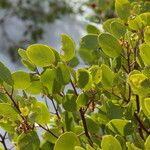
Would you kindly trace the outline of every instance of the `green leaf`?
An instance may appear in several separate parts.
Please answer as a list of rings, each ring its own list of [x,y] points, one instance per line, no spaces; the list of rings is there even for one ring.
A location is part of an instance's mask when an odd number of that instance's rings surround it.
[[[12,77],[14,81],[14,88],[17,89],[25,89],[29,87],[31,83],[30,74],[22,71],[16,71],[18,72],[14,72],[12,75]]]
[[[72,58],[74,59],[71,59],[68,63],[69,66],[73,68],[79,65],[79,61],[77,57],[76,56]]]
[[[149,150],[150,148],[150,136],[148,136],[144,144],[145,148],[145,150]]]
[[[51,143],[55,144],[55,143],[57,139],[56,137],[55,137],[47,131],[46,131],[43,136],[45,140],[46,140]],[[56,127],[48,129],[54,134],[57,136],[60,136],[60,130]]]
[[[99,35],[100,34],[100,30],[95,26],[91,24],[88,24],[86,28],[87,32],[90,34],[98,34]]]
[[[61,37],[62,41],[61,39],[62,44],[62,48],[60,49],[62,49],[64,53],[65,54],[61,55],[61,58],[65,61],[69,61],[75,56],[75,52],[76,46],[75,48],[75,43],[72,38],[65,34],[61,34]]]
[[[89,34],[81,38],[80,42],[79,53],[80,57],[82,58],[84,62],[88,64],[93,64],[94,62],[94,64],[98,62],[99,56],[100,55],[99,52],[99,46],[98,39],[98,35],[94,34]]]
[[[139,15],[137,15],[137,16],[130,19],[128,23],[130,28],[134,30],[141,30],[145,27],[150,26],[150,20],[149,22],[150,18],[150,13],[148,12],[144,12],[146,13],[143,13]]]
[[[29,59],[25,50],[20,48],[18,49],[18,53],[23,60],[27,60],[28,62]]]
[[[63,134],[62,134],[57,140],[54,147],[54,150],[66,150],[67,147],[68,149],[69,150],[75,150],[75,146],[80,146],[79,140],[78,139],[75,133],[71,132],[67,132]]]
[[[139,148],[134,145],[133,143],[128,142],[126,143],[128,150],[143,150]]]
[[[122,136],[126,136],[132,134],[133,130],[133,128],[131,122],[127,120],[119,119],[113,119],[107,124],[107,128],[112,132],[116,134],[120,134]]]
[[[79,109],[82,107],[86,106],[87,102],[88,104],[89,99],[87,95],[88,94],[82,93],[77,97],[77,98],[76,102]]]
[[[102,78],[102,72],[101,68],[97,65],[93,65],[93,66],[89,68],[89,71],[92,76],[92,79],[95,84],[97,84],[101,82]]]
[[[15,121],[19,119],[19,118],[18,114],[10,104],[4,103],[0,103],[0,116],[1,116],[5,117],[13,121]]]
[[[100,107],[98,113],[99,119],[102,124],[105,124],[109,122],[110,120],[115,119],[122,119],[124,111],[124,109],[119,106],[114,104],[110,101],[107,101],[105,104]]]
[[[51,48],[45,45],[41,44],[34,44],[28,47],[26,52],[28,57],[33,64],[37,66],[44,67],[50,66],[51,64],[55,62],[55,56],[53,52],[53,50],[51,50]]]
[[[81,38],[79,52],[81,50],[85,50],[94,51],[98,49],[99,48],[98,39],[98,35],[93,34],[89,34]]]
[[[26,133],[22,133],[17,139],[17,150],[38,150],[40,146],[40,141],[38,136],[36,132],[34,131],[33,131]]]
[[[75,146],[75,150],[85,150],[85,149],[79,146]]]
[[[92,86],[92,77],[88,71],[89,70],[83,69],[78,69],[77,73],[76,74],[77,85],[80,86],[78,87],[84,90],[89,90]]]
[[[145,98],[141,100],[142,109],[145,115],[149,118],[150,118],[150,98]]]
[[[102,83],[104,88],[111,88],[113,83],[114,75],[110,68],[106,65],[104,64],[101,65],[102,75],[102,82],[101,80]]]
[[[142,44],[141,46],[140,44],[140,55],[145,64],[150,65],[150,58],[149,60],[150,56],[150,52],[149,48],[150,50],[150,46],[146,44]]]
[[[48,124],[50,120],[50,113],[47,107],[43,102],[37,101],[36,102],[34,105],[33,104],[32,111],[35,115],[35,122],[39,124]]]
[[[89,116],[87,116],[86,119],[87,127],[89,132],[95,134],[97,134],[99,132],[100,128],[98,123],[93,119]]]
[[[30,94],[36,95],[39,94],[43,93],[43,87],[41,82],[39,81],[34,81],[32,82],[31,82],[30,86],[28,88],[27,87],[25,91]]]
[[[0,103],[9,103],[10,101],[11,100],[7,97],[9,96],[7,96],[3,93],[0,92]]]
[[[64,85],[68,84],[70,81],[70,74],[68,66],[60,62],[59,62],[56,69],[57,77],[58,81]]]
[[[99,35],[99,44],[102,49],[106,55],[108,55],[110,57],[118,57],[120,54],[122,50],[121,46],[116,38],[110,34],[106,33],[103,33]]]
[[[47,69],[42,73],[41,78],[42,79],[40,79],[42,84],[46,89],[44,90],[48,91],[45,93],[51,94],[58,93],[61,88],[61,86],[60,82],[58,82],[56,78],[57,78],[56,70],[54,69]]]
[[[147,44],[150,46],[150,26],[147,26],[144,32],[144,40],[146,43]]]
[[[140,19],[141,17],[142,22],[142,26],[143,28],[147,26],[150,26],[150,12],[146,12],[144,13],[139,15]]]
[[[23,60],[21,61],[23,65],[27,68],[32,71],[36,71],[36,66],[31,63],[32,62],[25,60]]]
[[[148,91],[149,93],[149,88],[144,87],[142,84],[142,83],[148,79],[144,74],[140,73],[133,73],[132,75],[132,71],[129,75],[128,79],[128,83],[129,83],[134,93],[140,95],[138,94],[143,95],[147,94]]]
[[[75,127],[74,121],[73,114],[70,112],[65,111],[65,125],[66,131],[70,132],[68,131],[74,131]]]
[[[127,20],[130,15],[130,4],[128,0],[116,0],[115,3],[115,7],[116,13],[119,17],[120,18],[125,21],[127,21]]]
[[[55,70],[51,69],[46,69],[41,75],[41,79],[40,79],[43,86],[47,88],[49,93],[53,94],[51,93],[53,93],[53,89],[54,85],[52,84],[54,84],[54,80],[56,75]]]
[[[118,142],[116,138],[111,135],[106,135],[104,136],[103,136],[101,144],[102,150],[122,150],[120,143]]]
[[[76,95],[72,94],[66,94],[63,99],[63,106],[66,111],[68,111],[73,112],[77,110],[76,97],[77,99]]]
[[[142,69],[142,73],[148,77],[149,79],[150,77],[150,65],[147,66],[145,66],[143,71]]]
[[[0,81],[5,82],[9,85],[13,86],[11,85],[13,85],[13,80],[11,74],[11,73],[7,67],[1,62],[0,63]]]
[[[134,30],[138,30],[142,28],[143,27],[143,23],[141,17],[139,16],[132,18],[129,19],[128,24],[130,28],[130,29]]]
[[[107,19],[103,24],[103,29],[107,32],[111,33],[111,23],[114,22],[122,23],[121,19],[117,18],[109,18],[111,19]]]
[[[41,144],[40,149],[41,150],[53,150],[54,146],[53,144],[47,141],[45,141]]]
[[[21,118],[20,119],[19,115],[10,104],[4,103],[0,103],[0,127],[4,129],[6,131],[10,133],[14,134],[15,130],[15,129],[17,126],[16,122],[20,120]]]
[[[126,26],[125,26],[122,24],[116,21],[113,21],[111,24],[111,28],[110,26],[112,34],[118,39],[119,39],[125,35],[126,31]]]
[[[86,49],[80,49],[79,52],[80,57],[82,58],[85,63],[92,63],[94,60],[94,56],[93,58],[92,52]]]

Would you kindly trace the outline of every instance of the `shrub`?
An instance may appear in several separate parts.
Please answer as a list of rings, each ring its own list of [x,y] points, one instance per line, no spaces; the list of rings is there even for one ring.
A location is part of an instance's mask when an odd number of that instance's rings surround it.
[[[34,44],[30,46],[25,50],[19,48],[18,52],[22,59],[23,65],[31,71],[27,72],[23,71],[18,71],[11,73],[1,61],[0,66],[0,126],[7,132],[3,135],[1,134],[0,138],[5,150],[8,149],[5,139],[7,135],[18,150],[97,150],[128,150],[137,149],[146,150],[150,149],[150,97],[150,19],[150,14],[148,10],[150,2],[146,1],[129,2],[128,0],[116,0],[115,5],[116,12],[119,18],[108,19],[103,25],[104,32],[91,25],[87,27],[88,34],[81,39],[78,52],[72,38],[65,34],[61,34],[61,44],[62,42],[61,52],[59,53],[52,47],[40,44]],[[78,54],[86,65],[85,67],[78,67]],[[39,127],[43,130],[39,132]],[[147,9],[145,12],[145,5]],[[42,98],[42,101],[38,100]]]

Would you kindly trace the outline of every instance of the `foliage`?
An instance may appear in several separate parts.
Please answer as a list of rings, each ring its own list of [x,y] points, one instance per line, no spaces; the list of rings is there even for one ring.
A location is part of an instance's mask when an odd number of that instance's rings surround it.
[[[92,9],[94,13],[90,16],[88,18],[93,22],[94,22],[98,23],[103,22],[108,19],[111,18],[113,18],[117,16],[115,10],[115,0],[90,0],[87,2],[87,6]],[[135,15],[134,13],[135,11],[136,14],[139,10],[141,13],[149,11],[149,1],[147,0],[143,1],[145,0],[129,0],[129,3],[130,2],[134,4],[130,7],[134,8],[131,10],[134,11],[133,14]],[[126,1],[127,0],[122,0],[117,3],[120,3],[122,5],[121,3],[124,3],[126,8],[126,9],[123,10],[125,11],[124,15],[126,14],[127,16],[127,9],[131,9],[128,6],[128,1]]]
[[[118,18],[108,19],[103,25],[104,30],[102,31],[91,25],[88,26],[88,34],[81,39],[79,48],[77,51],[73,39],[66,34],[62,34],[62,48],[60,53],[50,46],[39,44],[34,44],[28,47],[26,50],[20,49],[18,51],[24,65],[29,70],[28,72],[18,71],[11,73],[1,61],[0,66],[0,127],[5,130],[5,134],[0,134],[1,142],[5,150],[9,149],[5,141],[7,137],[14,145],[16,149],[21,150],[89,150],[146,150],[150,149],[150,85],[150,63],[149,59],[150,53],[150,24],[149,1],[132,2],[127,0],[116,0],[115,5]],[[79,61],[78,54],[82,60],[86,65],[86,67],[79,67],[77,62]],[[146,5],[147,11],[143,10],[143,7],[137,8],[142,2]],[[39,129],[42,129],[42,131],[42,136],[39,135]]]

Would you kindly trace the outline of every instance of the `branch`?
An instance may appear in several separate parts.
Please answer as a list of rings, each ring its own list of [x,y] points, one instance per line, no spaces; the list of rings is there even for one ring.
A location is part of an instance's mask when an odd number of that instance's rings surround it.
[[[70,82],[72,86],[76,96],[78,96],[78,94],[74,84],[72,80],[70,80]]]
[[[80,110],[79,110],[82,121],[82,123],[84,128],[85,134],[87,138],[90,145],[91,146],[93,147],[93,143],[88,131],[88,130],[85,117],[84,112],[81,107]]]
[[[137,113],[135,111],[134,115],[140,126],[148,135],[150,135],[150,131],[148,130],[140,119]]]
[[[0,138],[1,138],[0,142],[1,142],[5,150],[9,150],[8,149],[5,142],[6,137],[7,133],[6,131],[5,134],[2,136],[0,133]]]
[[[57,108],[52,97],[49,95],[46,96],[50,99],[55,110],[55,114],[56,114],[58,119],[61,120],[61,117],[60,116]],[[62,126],[62,130],[64,134],[64,128]]]
[[[90,145],[91,146],[93,147],[93,143],[89,134],[86,122],[85,116],[85,112],[81,107],[80,110],[79,110],[82,122],[84,129],[85,134],[87,138]],[[73,88],[76,96],[78,96],[78,94],[74,84],[73,84],[72,80],[70,81]]]
[[[12,88],[12,93],[10,95],[8,92],[5,88],[4,86],[4,88],[5,92],[11,100],[13,103],[15,107],[19,112],[21,115],[21,112],[17,104],[13,98],[13,90]]]
[[[60,121],[61,118],[59,114],[56,106],[53,99],[50,95],[46,96],[50,99],[54,108],[56,113],[55,113]]]
[[[56,138],[58,138],[58,136],[57,136],[52,132],[48,129],[47,129],[43,126],[39,124],[38,123],[39,127],[40,127],[51,134],[52,135]]]

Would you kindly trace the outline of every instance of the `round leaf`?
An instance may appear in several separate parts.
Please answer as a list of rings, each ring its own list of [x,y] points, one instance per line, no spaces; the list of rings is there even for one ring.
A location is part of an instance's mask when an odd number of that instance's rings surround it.
[[[110,34],[106,33],[102,33],[101,35],[100,33],[99,40],[99,44],[102,49],[106,55],[108,55],[110,57],[118,57],[120,54],[122,50],[121,46],[116,38],[114,37]]]
[[[146,98],[141,101],[142,107],[142,109],[145,115],[149,118],[150,118],[150,98]]]
[[[74,94],[68,94],[64,96],[63,101],[63,106],[66,111],[70,111],[73,112],[77,110],[76,97]]]
[[[150,46],[150,26],[146,27],[146,28],[144,32],[144,39],[146,43]]]
[[[98,35],[93,34],[89,34],[81,38],[80,45],[79,51],[80,50],[86,50],[93,51],[98,49],[99,48],[98,39]]]
[[[148,136],[146,140],[144,146],[145,144],[145,149],[148,150],[150,149],[150,136]]]
[[[77,102],[76,100],[78,108],[85,106],[88,102],[88,100],[89,100],[87,95],[85,93],[81,93],[77,98]]]
[[[31,83],[30,78],[30,74],[27,73],[22,71],[16,71],[18,72],[14,72],[12,75],[12,77],[14,81],[14,88],[17,89],[25,89],[30,86]]]
[[[150,56],[150,46],[146,44],[142,44],[141,46],[140,44],[140,55],[142,58],[145,64],[150,65],[150,58],[149,60]]]
[[[43,67],[50,66],[51,64],[55,62],[55,56],[53,52],[50,47],[46,46],[47,45],[38,44],[34,44],[28,47],[26,52],[28,57],[33,64],[37,66]]]
[[[114,77],[114,75],[110,68],[106,65],[102,64],[101,66],[102,74],[102,81],[101,81],[105,89],[106,88],[111,88],[112,86],[113,81]]]
[[[98,34],[99,35],[100,34],[100,30],[95,26],[91,24],[88,24],[86,30],[87,28],[87,32],[91,34]]]
[[[102,150],[122,150],[121,146],[117,139],[111,135],[107,135],[103,136],[101,144]]]
[[[90,116],[86,117],[86,121],[88,130],[90,133],[97,134],[99,131],[100,130],[99,125],[97,122],[90,117],[88,117]]]
[[[92,85],[92,77],[88,71],[89,70],[83,69],[78,69],[77,73],[76,74],[77,83],[80,88],[86,90],[90,89]]]
[[[48,109],[46,105],[42,102],[37,101],[34,105],[32,109],[32,110],[35,114],[35,122],[39,124],[45,124],[49,123],[50,119],[50,114]]]
[[[130,4],[128,0],[116,0],[115,3],[115,9],[117,14],[121,19],[126,21],[130,15]]]
[[[121,136],[126,136],[132,134],[133,129],[132,126],[131,122],[127,121],[129,120],[117,119],[113,119],[107,124],[107,128],[113,132],[113,133],[123,135]]]
[[[11,74],[11,73],[7,67],[1,62],[0,63],[0,81],[5,82],[10,85],[13,85],[13,80]]]
[[[32,131],[28,133],[23,133],[18,137],[17,142],[17,150],[38,150],[40,145],[40,141],[38,136],[36,132]]]
[[[61,35],[62,41],[61,39],[62,45],[62,49],[64,53],[64,55],[61,55],[61,58],[65,61],[69,61],[74,57],[75,53],[75,44],[72,38],[65,34],[63,34]]]
[[[57,139],[57,140],[54,147],[54,150],[67,150],[65,149],[70,150],[75,150],[75,146],[80,146],[79,140],[78,139],[75,133],[71,132],[67,132],[63,134]]]
[[[119,39],[125,35],[126,31],[126,26],[125,26],[122,24],[116,21],[115,21],[111,23],[111,31],[114,36],[118,39]]]

